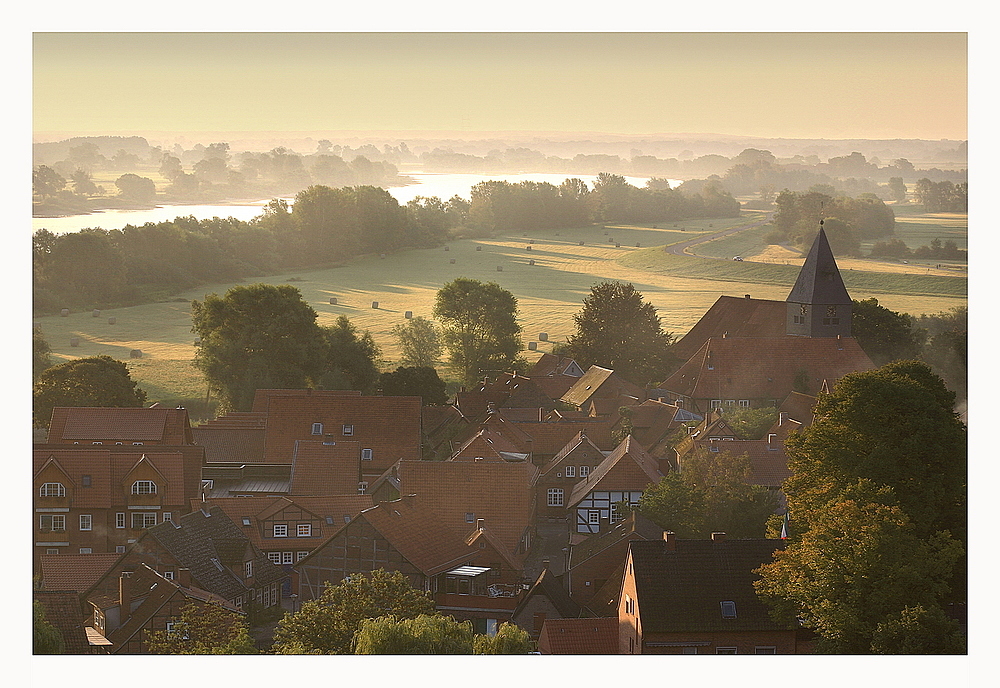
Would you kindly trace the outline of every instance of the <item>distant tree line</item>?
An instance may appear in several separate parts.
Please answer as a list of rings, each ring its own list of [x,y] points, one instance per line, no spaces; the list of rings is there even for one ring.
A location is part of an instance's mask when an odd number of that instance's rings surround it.
[[[815,187],[806,193],[796,193],[786,189],[777,195],[775,202],[777,210],[772,223],[774,228],[765,237],[765,241],[772,244],[789,243],[799,247],[809,246],[822,221],[832,250],[838,255],[860,256],[860,241],[885,237],[894,234],[895,216],[891,208],[873,194],[863,194],[857,198],[842,196],[833,197],[831,188]]]
[[[914,191],[918,201],[923,205],[926,212],[968,212],[967,182],[955,184],[947,180],[938,182],[934,182],[927,178],[923,178],[917,181]]]

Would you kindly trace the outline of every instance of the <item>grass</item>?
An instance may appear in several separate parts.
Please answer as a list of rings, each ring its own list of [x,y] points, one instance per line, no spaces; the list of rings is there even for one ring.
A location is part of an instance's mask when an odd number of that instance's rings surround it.
[[[286,272],[255,281],[294,285],[317,312],[320,324],[329,324],[344,314],[361,330],[370,330],[390,368],[400,356],[390,330],[405,321],[404,312],[430,319],[436,294],[443,284],[459,276],[496,282],[517,296],[524,341],[537,341],[538,351],[525,353],[529,361],[571,336],[574,316],[593,285],[604,280],[630,281],[657,309],[666,330],[683,335],[722,294],[784,300],[795,277],[798,266],[674,256],[663,252],[662,246],[747,222],[747,216],[738,219],[599,226],[451,241],[445,248],[414,250],[359,258],[340,267]],[[191,363],[196,351],[190,318],[190,299],[202,300],[207,293],[223,293],[234,284],[222,283],[190,290],[160,302],[104,311],[96,318],[88,311],[36,318],[58,361],[101,354],[128,361],[132,374],[153,401],[182,403],[190,409],[204,408],[206,385]],[[845,282],[855,299],[875,296],[888,308],[914,314],[940,312],[966,303],[964,278],[893,274],[844,269]],[[699,245],[695,250],[729,257],[760,252],[763,230],[753,229],[730,238]],[[144,351],[141,359],[128,359],[132,348]],[[81,339],[78,347],[69,346],[71,336]],[[548,333],[548,343],[537,340],[541,332]],[[116,325],[108,325],[108,317],[116,317]],[[442,365],[442,377],[450,377]]]

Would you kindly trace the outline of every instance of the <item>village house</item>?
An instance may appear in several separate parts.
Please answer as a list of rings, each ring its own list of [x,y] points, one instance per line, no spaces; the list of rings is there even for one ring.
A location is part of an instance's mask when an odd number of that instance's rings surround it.
[[[531,586],[521,594],[518,603],[511,616],[511,622],[528,632],[531,639],[537,641],[546,620],[553,620],[580,617],[581,607],[571,599],[562,582],[548,567],[548,562],[543,562],[542,571]]]
[[[542,466],[536,484],[538,518],[543,519],[566,520],[568,514],[565,496],[571,494],[576,484],[588,478],[590,474],[605,458],[609,452],[604,452],[581,430],[549,461]]]
[[[546,619],[538,638],[538,653],[545,655],[595,655],[618,654],[619,619],[613,617],[606,618],[580,618]]]
[[[646,399],[645,390],[623,379],[610,369],[592,365],[561,398],[563,402],[589,413],[597,402],[603,402],[606,407],[605,413],[609,413],[621,406],[637,405]]]

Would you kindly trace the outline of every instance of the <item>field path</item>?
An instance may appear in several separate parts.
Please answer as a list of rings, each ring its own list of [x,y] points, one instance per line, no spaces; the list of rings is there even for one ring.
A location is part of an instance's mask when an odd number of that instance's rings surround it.
[[[764,225],[770,222],[774,214],[773,212],[767,214],[763,219],[737,227],[726,229],[707,235],[702,235],[695,238],[670,245],[666,247],[667,252],[676,255],[681,255],[696,256],[696,254],[689,250],[694,246],[709,242],[733,234]],[[715,258],[708,256],[697,256],[704,258]]]

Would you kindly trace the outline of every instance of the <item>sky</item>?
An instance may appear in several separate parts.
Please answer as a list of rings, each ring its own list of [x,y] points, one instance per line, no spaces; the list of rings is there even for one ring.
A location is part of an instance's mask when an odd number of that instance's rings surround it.
[[[872,32],[689,33],[579,32],[484,33],[480,32],[219,33],[34,32],[32,41],[33,133],[124,134],[212,131],[321,131],[588,132],[635,135],[693,133],[790,138],[878,138],[967,139],[968,93],[967,37],[966,33]]]

